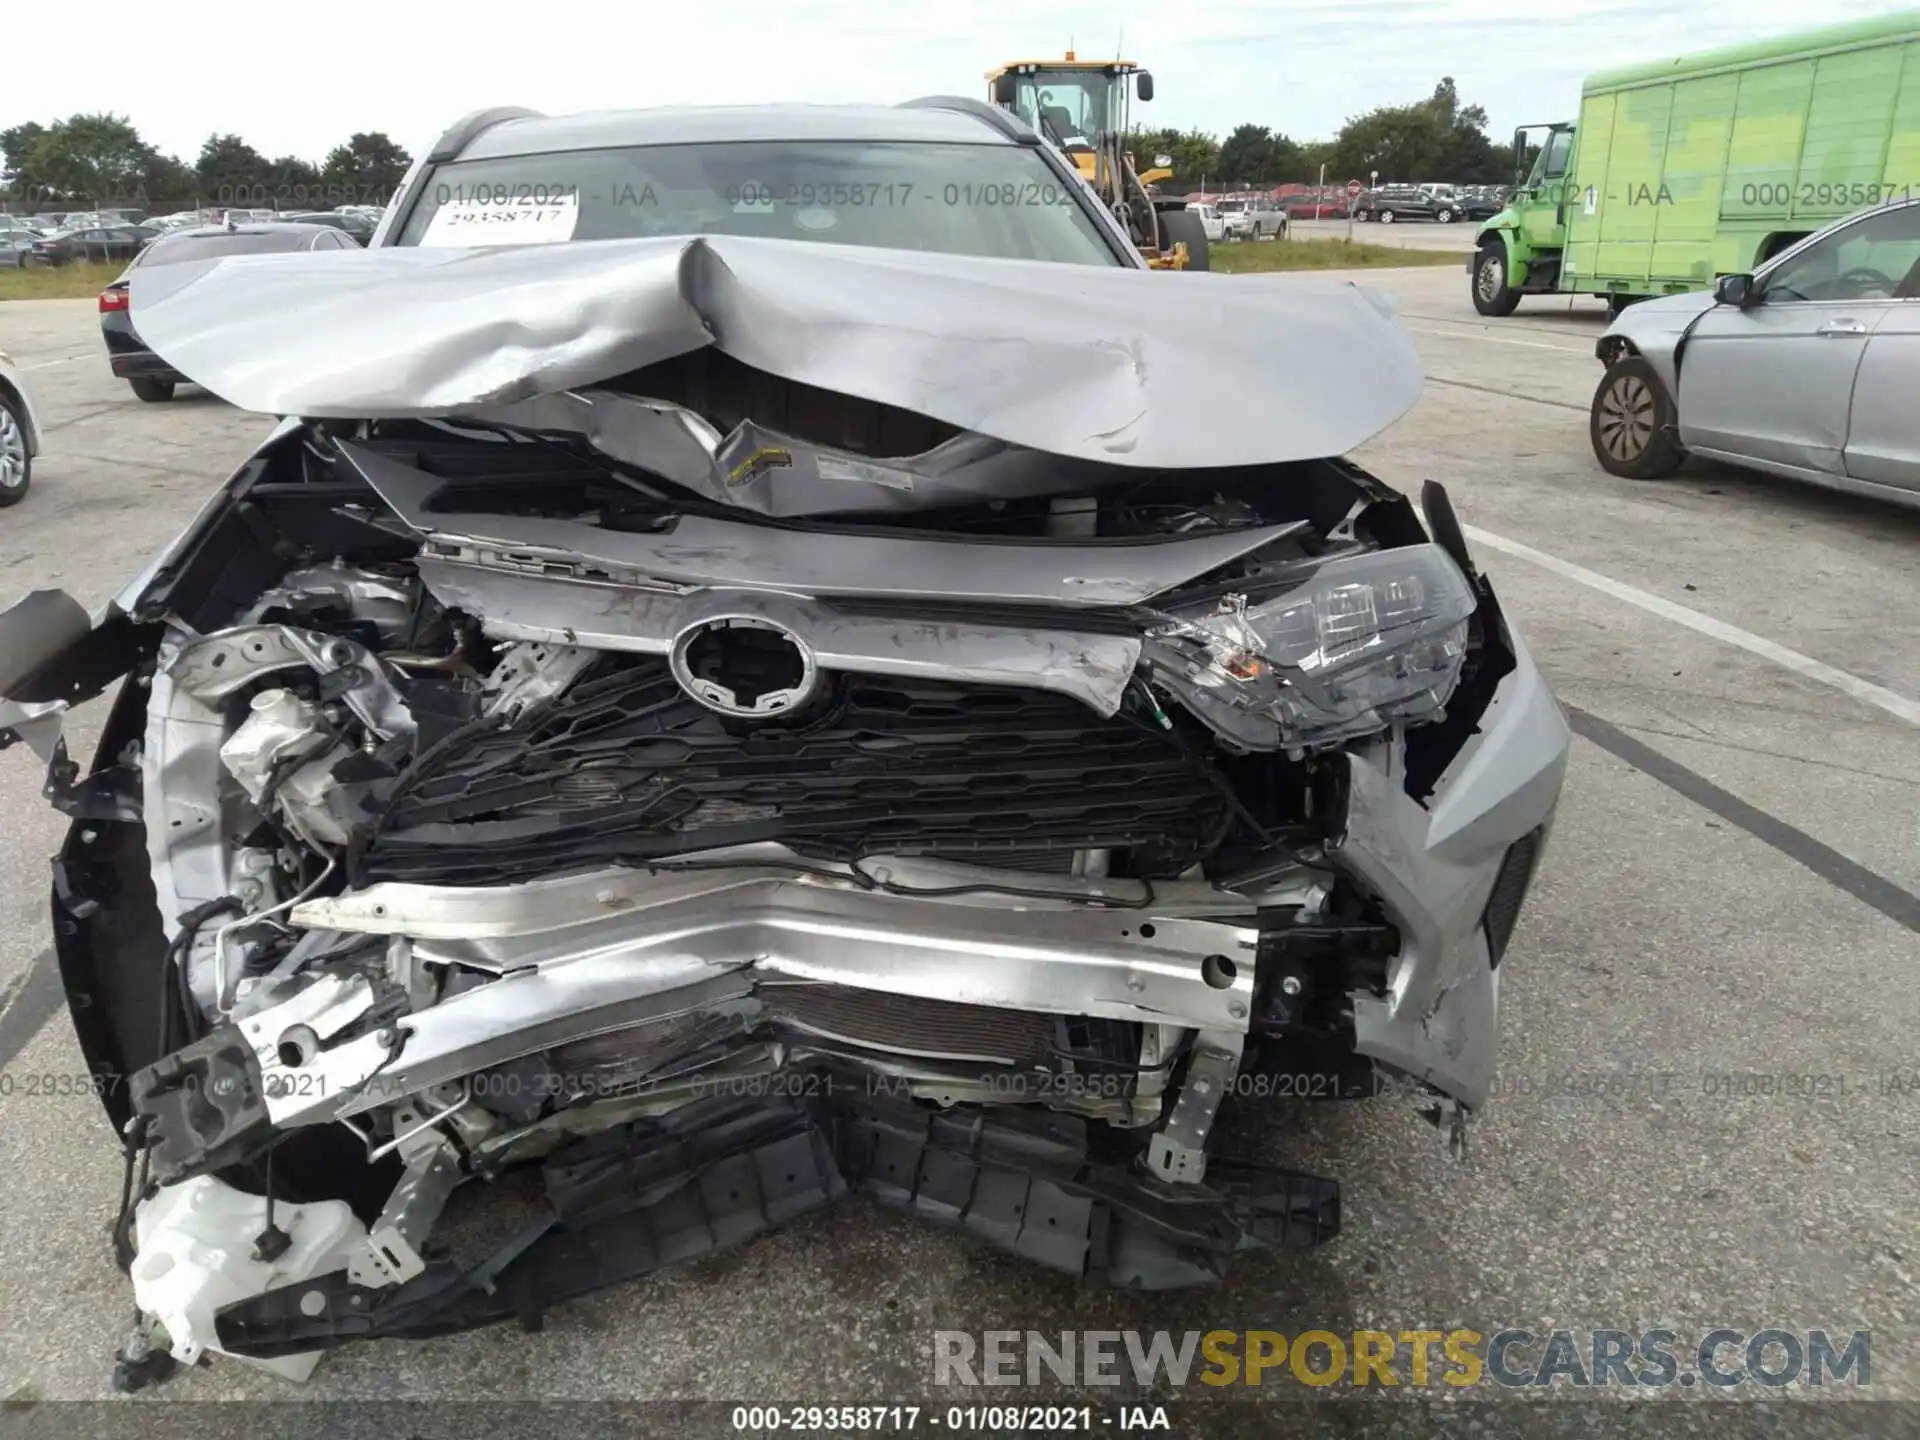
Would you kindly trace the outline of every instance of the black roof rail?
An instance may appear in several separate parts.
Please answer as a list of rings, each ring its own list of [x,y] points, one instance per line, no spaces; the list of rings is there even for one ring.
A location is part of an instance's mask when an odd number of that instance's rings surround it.
[[[969,115],[990,125],[1016,143],[1030,145],[1041,144],[1038,134],[1007,110],[975,98],[951,95],[932,95],[901,102],[898,108],[941,109]]]
[[[430,163],[439,164],[455,159],[485,130],[505,121],[526,118],[544,118],[539,111],[517,106],[500,106],[473,111],[453,124],[433,146],[427,158]]]

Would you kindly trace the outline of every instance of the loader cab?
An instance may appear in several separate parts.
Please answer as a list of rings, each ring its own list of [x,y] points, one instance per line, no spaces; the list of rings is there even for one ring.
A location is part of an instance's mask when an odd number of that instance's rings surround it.
[[[1130,105],[1135,92],[1143,103],[1153,97],[1152,75],[1123,60],[1080,62],[1069,50],[1063,60],[1010,62],[988,73],[991,102],[1013,112],[1071,159],[1085,177],[1105,194],[1112,191],[1114,179],[1105,173],[1108,165],[1116,161],[1130,126]]]

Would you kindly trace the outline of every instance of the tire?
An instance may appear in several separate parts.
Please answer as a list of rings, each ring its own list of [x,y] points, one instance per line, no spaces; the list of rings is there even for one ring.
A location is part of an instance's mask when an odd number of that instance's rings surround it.
[[[173,398],[175,390],[175,382],[148,377],[137,377],[129,380],[130,387],[137,398],[144,402],[152,403],[169,401]]]
[[[27,452],[26,431],[22,412],[10,395],[0,391],[0,508],[10,507],[24,499],[31,483],[32,460]]]
[[[1436,214],[1436,222],[1442,224],[1450,224],[1454,218],[1454,212],[1446,208],[1442,208]]]
[[[1510,316],[1519,303],[1520,295],[1509,283],[1505,248],[1496,238],[1481,245],[1472,280],[1472,298],[1476,309],[1480,314],[1492,317]]]
[[[1590,440],[1596,457],[1607,472],[1626,478],[1647,480],[1664,478],[1678,469],[1686,454],[1677,437],[1677,409],[1653,368],[1641,356],[1629,355],[1609,366],[1596,390],[1590,411]]]
[[[1390,209],[1381,210],[1379,217],[1380,223],[1387,224],[1393,223],[1395,219],[1395,212]]]
[[[1160,217],[1168,246],[1184,242],[1188,252],[1188,270],[1205,271],[1210,269],[1209,244],[1200,218],[1189,210],[1166,211]]]

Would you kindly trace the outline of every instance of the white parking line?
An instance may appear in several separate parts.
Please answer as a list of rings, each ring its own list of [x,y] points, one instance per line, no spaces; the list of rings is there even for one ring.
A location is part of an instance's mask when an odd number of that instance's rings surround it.
[[[76,363],[87,358],[87,356],[81,355],[27,365],[21,368],[27,371],[37,371],[69,364]]]
[[[1463,532],[1474,544],[1509,554],[1720,641],[1741,648],[1887,712],[1915,726],[1920,726],[1920,702],[1831,666],[1715,618],[1533,548],[1473,526],[1462,525]]]
[[[1591,347],[1563,345],[1519,340],[1508,337],[1479,334],[1469,331],[1454,331],[1430,329],[1409,325],[1403,321],[1401,326],[1409,331],[1443,338],[1456,339],[1463,338],[1526,348],[1532,348],[1584,355],[1591,355]]]

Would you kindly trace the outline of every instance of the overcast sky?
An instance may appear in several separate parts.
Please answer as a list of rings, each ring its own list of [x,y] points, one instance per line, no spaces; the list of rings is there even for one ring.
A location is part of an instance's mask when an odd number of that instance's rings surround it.
[[[890,102],[932,92],[984,96],[984,72],[1000,60],[1054,56],[1072,41],[1083,58],[1124,52],[1156,74],[1156,100],[1135,110],[1141,123],[1225,132],[1240,122],[1262,123],[1301,140],[1331,136],[1345,119],[1380,104],[1411,102],[1451,73],[1464,100],[1486,107],[1497,139],[1518,124],[1572,117],[1581,78],[1591,71],[1804,28],[1812,14],[1833,21],[1898,11],[1902,5],[1854,0],[1506,0],[1167,0],[1106,5],[1019,0],[700,0],[691,4],[548,0],[509,7],[346,0],[286,8],[221,0],[67,6],[15,0],[0,27],[0,127],[106,109],[129,116],[147,140],[191,163],[209,133],[235,131],[270,157],[291,153],[316,161],[353,131],[382,130],[416,153],[461,113],[487,105],[520,104],[551,113],[660,104],[778,100]]]

